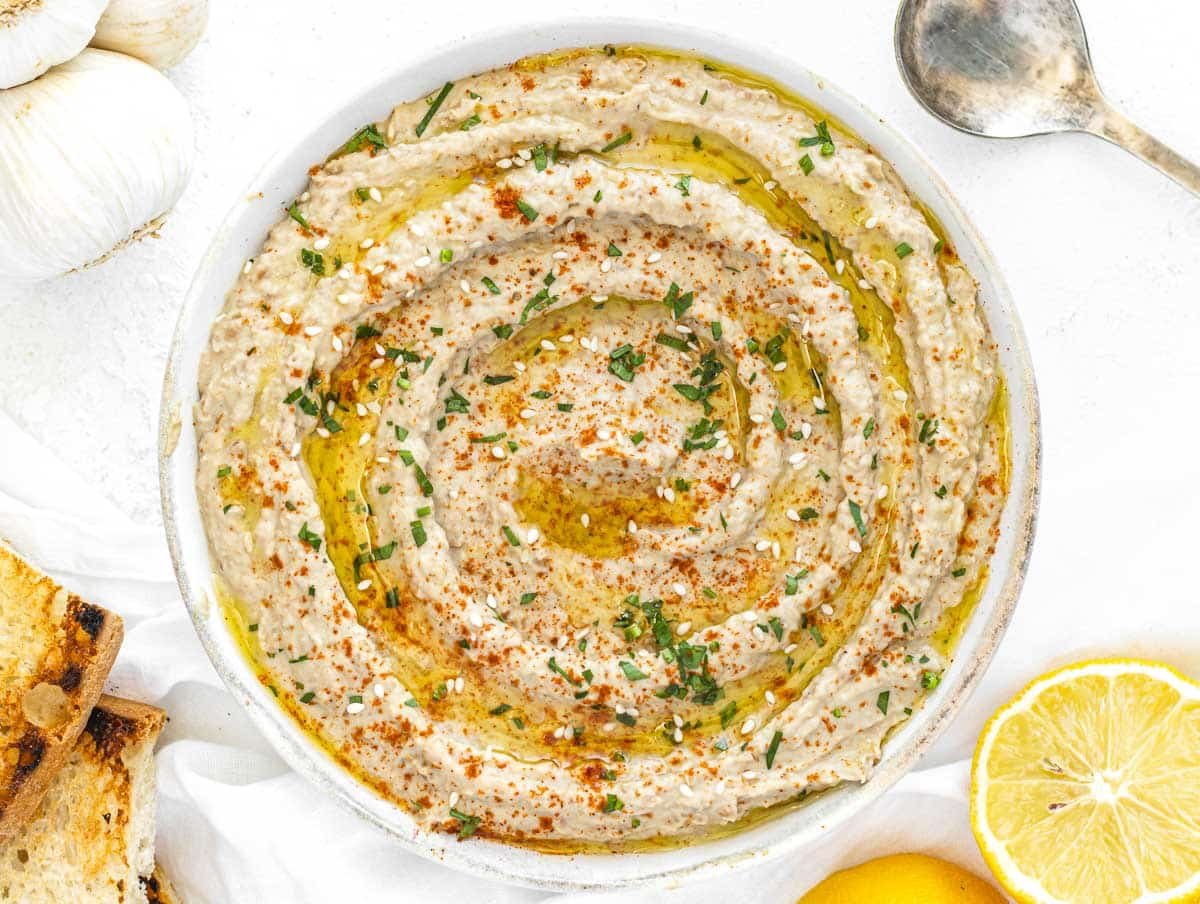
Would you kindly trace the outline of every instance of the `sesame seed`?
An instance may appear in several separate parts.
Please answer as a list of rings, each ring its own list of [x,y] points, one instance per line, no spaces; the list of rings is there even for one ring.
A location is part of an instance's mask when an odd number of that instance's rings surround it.
[[[248,259],[245,263],[242,269],[242,274],[248,274],[252,267],[252,259]]]
[[[687,587],[683,583],[679,582],[672,583],[672,588],[676,594],[682,596],[686,595],[687,591]]]
[[[747,770],[742,773],[741,776],[744,780],[749,781],[753,781],[758,778],[758,774],[751,770]]]
[[[599,268],[601,273],[606,273],[610,272],[612,268],[612,264],[611,260],[606,259],[601,263]]]
[[[835,264],[835,269],[836,273],[840,275],[844,273],[846,265],[844,259],[838,259]]]
[[[555,251],[552,255],[553,259],[558,260],[566,260],[569,256],[568,252],[561,250]]]
[[[882,500],[888,496],[889,490],[888,486],[885,484],[879,486],[876,492],[876,497],[878,500]]]
[[[318,427],[316,431],[319,436],[324,439],[328,439],[331,434],[326,428],[322,427]]]
[[[681,784],[679,787],[679,791],[682,796],[689,798],[693,797],[693,791],[689,786],[685,784]]]
[[[736,489],[740,484],[743,478],[743,474],[739,471],[734,474],[731,479],[730,482],[731,489]]]
[[[829,603],[825,603],[820,606],[820,610],[823,614],[827,616],[832,616],[834,613],[834,609]]]
[[[893,396],[897,401],[904,402],[908,400],[908,396],[907,392],[901,389],[898,389],[893,392]]]
[[[368,191],[369,198],[378,203],[382,201],[382,194],[379,189],[375,187],[371,187]]]
[[[290,451],[291,457],[298,457],[302,450],[302,444],[299,442],[295,442],[292,446]]]
[[[748,622],[753,622],[757,621],[759,617],[759,613],[754,610],[748,610],[742,614],[743,619]]]
[[[356,585],[358,590],[363,591],[369,589],[373,582],[369,579],[364,579]]]
[[[547,339],[542,339],[540,342],[540,346],[543,350],[552,351],[556,348],[555,344],[551,341]]]
[[[781,554],[781,546],[779,541],[772,541],[771,548],[772,554],[774,558],[778,559]]]
[[[553,731],[553,736],[557,739],[562,739],[564,734],[564,728],[560,726]]]
[[[429,266],[433,259],[428,255],[424,255],[414,260],[414,266],[421,268]]]
[[[529,408],[525,408],[520,411],[520,417],[523,419],[530,419],[536,416],[536,411]]]
[[[857,283],[859,288],[865,290],[870,290],[872,286],[868,279],[863,279],[859,279]]]
[[[768,705],[773,705],[776,703],[776,699],[775,695],[771,690],[767,690],[764,695],[764,699]]]
[[[785,513],[788,520],[795,522],[799,522],[801,519],[799,514],[796,510],[792,508],[788,508]]]
[[[765,551],[770,548],[771,542],[765,539],[760,539],[755,544],[755,549],[760,552]]]
[[[754,731],[755,723],[754,719],[750,718],[745,721],[741,727],[740,732],[742,735],[746,735]]]
[[[485,598],[485,604],[490,608],[495,610],[498,606],[498,601],[496,597],[492,593],[488,593]]]
[[[602,731],[605,733],[612,733],[616,728],[616,723],[612,722],[606,722],[602,727]]]
[[[598,439],[605,441],[611,439],[613,435],[611,431],[607,429],[599,429],[596,434]]]
[[[529,161],[532,157],[532,152],[528,149],[521,149],[517,151],[519,158],[525,161]]]
[[[509,169],[513,165],[511,160],[507,158],[503,158],[497,161],[496,166],[500,169],[504,170]]]
[[[590,523],[590,517],[588,513],[585,512],[581,514],[581,523],[585,528],[589,527]]]
[[[527,541],[530,545],[536,543],[540,537],[540,531],[535,527],[529,530],[527,534]]]
[[[657,252],[653,252],[647,256],[646,261],[651,264],[656,263],[660,261],[662,257],[661,253]]]
[[[460,676],[455,679],[455,693],[462,693],[464,689],[465,682],[463,677]]]
[[[807,458],[807,454],[803,452],[795,452],[788,457],[788,462],[795,467],[803,465]]]
[[[471,612],[468,618],[471,625],[476,628],[481,628],[483,624],[482,618],[478,612]]]
[[[676,627],[676,633],[680,636],[685,636],[690,630],[693,624],[689,621],[685,621],[679,623]]]
[[[875,228],[878,223],[878,218],[875,216],[870,216],[866,221],[864,225],[867,229],[871,229]]]
[[[787,369],[787,361],[780,361],[773,365],[773,370],[776,372],[781,372]]]
[[[591,297],[594,302],[601,303],[607,301],[609,296],[607,295],[595,295]]]
[[[506,454],[505,450],[501,445],[496,445],[492,447],[492,454],[494,458],[499,459],[504,459]]]
[[[567,334],[560,336],[558,340],[559,342],[568,344],[574,341],[574,336],[571,334]]]
[[[752,413],[748,416],[751,422],[757,424],[761,424],[765,422],[765,419],[763,415],[756,413]]]
[[[280,321],[286,325],[291,325],[294,321],[293,316],[287,311],[281,311],[278,316]]]
[[[343,341],[336,335],[332,337],[331,344],[335,351],[340,352],[343,350],[344,346]]]
[[[371,248],[374,244],[374,240],[370,238],[365,238],[360,244],[360,248],[365,249]]]
[[[827,410],[827,406],[826,401],[823,397],[814,397],[813,401],[814,403],[814,407],[818,410]]]
[[[460,800],[460,795],[457,791],[451,793],[448,800],[448,804],[449,808],[454,808]]]
[[[383,698],[385,695],[385,689],[382,683],[376,683],[373,688],[374,693],[377,698]]]
[[[673,489],[669,487],[660,488],[662,497],[669,502],[675,502],[675,494]]]
[[[526,365],[522,362],[517,361],[513,363],[514,368],[517,372],[522,373],[526,372]]]
[[[460,287],[464,293],[470,293],[471,289],[470,285],[468,281],[464,279],[460,281]]]
[[[734,456],[734,450],[731,445],[724,448],[722,457],[726,460],[732,460]]]
[[[371,441],[372,437],[371,433],[365,433],[360,436],[358,443],[358,446],[361,447],[365,446]]]
[[[680,728],[676,728],[673,734],[673,739],[675,743],[681,743],[683,739],[683,734]]]
[[[365,704],[361,702],[352,702],[346,706],[346,713],[350,715],[355,715],[363,712],[365,708]]]
[[[314,249],[319,251],[328,248],[330,241],[328,237],[321,236],[314,243]]]
[[[341,304],[348,304],[356,299],[358,297],[353,293],[341,293],[336,296],[337,302]]]
[[[680,333],[685,335],[689,335],[693,333],[692,329],[686,325],[678,322],[675,326],[676,331]]]
[[[812,425],[808,422],[801,422],[800,429],[801,436],[805,439],[810,438],[812,433]]]
[[[771,191],[775,189],[779,184],[774,180],[768,180],[763,184],[763,188],[767,191]]]
[[[855,540],[851,540],[849,543],[849,547],[851,551],[857,554],[862,552],[862,547],[859,542]]]
[[[627,529],[630,534],[636,534],[638,529],[637,525],[633,519],[630,519],[627,525]]]

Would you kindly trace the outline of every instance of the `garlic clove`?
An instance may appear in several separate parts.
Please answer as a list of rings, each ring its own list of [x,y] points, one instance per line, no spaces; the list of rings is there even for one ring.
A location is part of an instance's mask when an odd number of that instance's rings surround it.
[[[204,32],[208,17],[208,0],[112,0],[98,23],[91,46],[117,51],[133,56],[161,69],[169,68],[180,62],[195,46]]]
[[[91,48],[33,81],[0,93],[0,280],[35,281],[100,261],[117,247],[157,225],[156,221],[174,205],[187,183],[194,154],[192,126],[186,102],[175,87],[153,67],[121,54]]]
[[[6,89],[32,80],[52,67],[75,56],[87,45],[106,6],[106,0],[0,0],[0,89]]]

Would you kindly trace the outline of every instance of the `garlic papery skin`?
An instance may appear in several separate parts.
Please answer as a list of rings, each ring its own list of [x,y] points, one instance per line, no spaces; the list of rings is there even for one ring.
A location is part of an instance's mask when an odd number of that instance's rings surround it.
[[[180,62],[196,45],[203,33],[208,19],[208,0],[112,0],[98,23],[92,46],[117,51],[133,56],[161,69],[169,68]]]
[[[107,0],[0,0],[0,89],[6,89],[32,80],[52,67],[77,55],[90,42]]]
[[[174,86],[153,67],[121,54],[90,48],[32,82],[0,93],[0,280],[30,282],[60,274],[100,260],[118,246],[139,235],[174,205],[187,183],[194,154],[192,126],[186,102]]]

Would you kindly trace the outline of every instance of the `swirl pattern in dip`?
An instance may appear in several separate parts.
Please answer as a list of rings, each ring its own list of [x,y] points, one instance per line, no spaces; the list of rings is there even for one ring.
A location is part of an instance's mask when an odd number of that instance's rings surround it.
[[[215,324],[200,374],[198,487],[219,581],[261,672],[284,706],[346,766],[429,828],[534,843],[591,844],[705,833],[836,783],[866,779],[887,736],[940,680],[955,631],[982,587],[1007,484],[1003,388],[972,278],[883,160],[786,93],[690,58],[630,47],[538,58],[456,83],[362,131],[323,166],[244,271]]]

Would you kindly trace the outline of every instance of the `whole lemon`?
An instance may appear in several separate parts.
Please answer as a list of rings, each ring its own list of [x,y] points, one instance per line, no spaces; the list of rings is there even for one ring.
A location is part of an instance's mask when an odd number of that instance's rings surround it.
[[[941,859],[919,854],[899,854],[882,857],[832,874],[804,895],[797,904],[1005,904],[1006,900],[995,888],[974,874]]]

